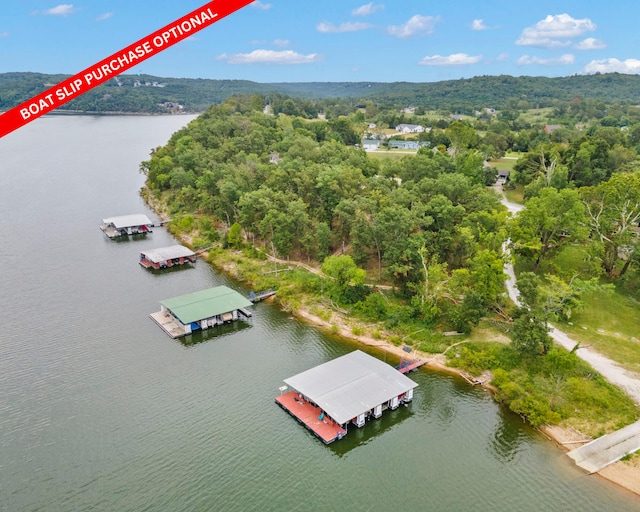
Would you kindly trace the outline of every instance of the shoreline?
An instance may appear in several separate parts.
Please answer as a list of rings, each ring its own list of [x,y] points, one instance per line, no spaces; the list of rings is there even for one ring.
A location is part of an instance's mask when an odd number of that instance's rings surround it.
[[[358,335],[351,333],[345,325],[338,325],[337,333],[332,327],[336,325],[322,319],[303,308],[292,312],[293,315],[321,329],[349,340],[356,341],[364,345],[378,348],[401,358],[406,358],[408,354],[402,348],[382,339],[375,339],[369,336]],[[640,459],[635,459],[627,463],[619,461],[608,466],[594,475],[605,479],[628,492],[640,496]],[[492,394],[497,391],[490,383],[491,379],[491,372],[485,372],[478,380],[463,370],[446,365],[446,356],[439,354],[428,354],[413,350],[414,357],[426,361],[425,367],[435,371],[460,377],[472,385],[479,385]],[[587,438],[580,432],[572,428],[555,425],[547,425],[536,430],[565,453],[576,447],[590,442],[593,438]]]
[[[492,377],[491,372],[485,372],[478,378],[474,377],[464,370],[446,365],[446,356],[442,354],[432,354],[420,352],[415,349],[410,353],[382,338],[378,339],[368,336],[354,334],[344,322],[334,323],[324,320],[308,311],[307,307],[301,307],[290,312],[291,315],[327,332],[338,336],[343,339],[357,342],[363,345],[377,348],[405,360],[408,356],[426,361],[424,366],[440,373],[445,373],[461,378],[471,385],[479,385],[493,395],[497,390],[490,384]],[[636,457],[630,462],[617,461],[594,475],[601,477],[624,490],[640,497],[640,457]],[[547,425],[536,429],[540,434],[553,443],[562,451],[566,453],[573,448],[593,440],[574,429],[555,425]],[[147,206],[164,222],[168,218],[155,197],[148,192],[142,196]],[[216,265],[208,261],[209,251],[203,250],[195,253],[208,264],[238,280],[243,281],[235,275],[232,268],[227,268],[223,265]],[[182,243],[192,245],[191,236],[171,234]]]

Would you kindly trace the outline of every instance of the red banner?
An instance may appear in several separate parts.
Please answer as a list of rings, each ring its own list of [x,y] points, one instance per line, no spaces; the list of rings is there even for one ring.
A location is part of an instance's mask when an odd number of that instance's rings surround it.
[[[56,85],[27,101],[13,108],[0,116],[0,137],[4,136],[40,116],[50,112],[78,96],[114,77],[154,55],[212,24],[252,2],[254,0],[219,0],[210,2],[101,61]]]

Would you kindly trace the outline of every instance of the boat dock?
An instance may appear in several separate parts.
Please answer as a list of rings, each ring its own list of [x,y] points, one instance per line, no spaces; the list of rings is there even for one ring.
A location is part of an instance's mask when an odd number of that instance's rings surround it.
[[[426,364],[426,361],[421,360],[407,361],[401,360],[400,364],[396,368],[400,373],[405,374],[416,370],[425,364]]]
[[[143,251],[140,253],[139,262],[144,268],[157,270],[172,267],[178,265],[185,265],[189,263],[196,264],[196,256],[194,252],[187,248],[181,245],[173,245],[175,246],[166,247]]]
[[[251,292],[247,297],[247,299],[254,303],[265,300],[275,295],[276,291],[272,289],[268,289],[270,290],[266,290],[258,292]]]
[[[275,402],[300,422],[316,436],[326,444],[342,438],[348,432],[330,418],[326,417],[320,408],[301,398],[296,391],[292,390],[276,397]]]
[[[115,238],[130,235],[144,235],[151,232],[154,224],[145,214],[133,214],[131,215],[117,216],[103,219],[100,228],[108,238]]]

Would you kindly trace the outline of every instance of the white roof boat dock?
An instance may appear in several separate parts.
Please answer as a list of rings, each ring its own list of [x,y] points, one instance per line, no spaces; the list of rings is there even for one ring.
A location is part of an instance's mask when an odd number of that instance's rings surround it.
[[[132,214],[128,215],[111,217],[103,219],[100,228],[109,238],[114,238],[127,235],[144,234],[152,232],[152,227],[154,227],[154,223],[144,214]]]
[[[139,262],[143,267],[157,269],[164,268],[191,263],[195,264],[197,258],[195,252],[181,245],[174,245],[166,247],[142,251],[140,253],[140,257]]]
[[[244,308],[253,305],[250,301],[237,292],[225,286],[219,286],[161,301],[161,310],[150,315],[152,319],[158,323],[169,336],[176,338],[190,334],[195,330],[203,330],[230,322],[238,320],[239,316],[250,317],[251,313]]]
[[[327,444],[345,435],[348,423],[352,422],[359,427],[363,426],[369,417],[379,418],[385,409],[395,409],[401,404],[410,402],[413,397],[413,390],[419,385],[393,367],[363,352],[357,350],[348,354],[284,380],[291,391],[278,395],[276,402],[301,422]]]

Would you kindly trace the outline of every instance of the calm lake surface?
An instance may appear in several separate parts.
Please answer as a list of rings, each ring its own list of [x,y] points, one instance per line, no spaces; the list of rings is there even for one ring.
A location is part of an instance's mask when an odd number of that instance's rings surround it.
[[[359,429],[351,428],[346,439],[326,447],[273,402],[283,379],[353,350],[357,346],[328,336],[266,304],[256,304],[253,321],[199,337],[189,347],[169,338],[147,315],[159,309],[159,300],[221,284],[248,291],[200,262],[193,268],[159,274],[146,271],[137,264],[139,251],[176,243],[161,227],[145,239],[118,242],[107,239],[98,227],[103,217],[143,212],[156,219],[137,194],[144,181],[137,165],[191,117],[132,117],[50,116],[35,121],[0,140],[0,505],[2,511],[247,511],[332,510],[529,511],[640,511],[640,498],[577,469],[564,454],[494,402],[487,393],[455,379],[425,370],[410,375],[419,384],[413,403]],[[372,354],[395,365],[397,361],[381,352]]]

